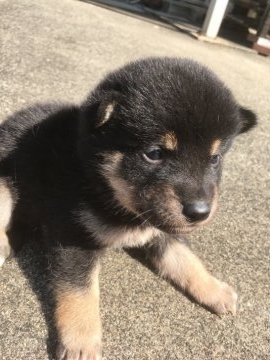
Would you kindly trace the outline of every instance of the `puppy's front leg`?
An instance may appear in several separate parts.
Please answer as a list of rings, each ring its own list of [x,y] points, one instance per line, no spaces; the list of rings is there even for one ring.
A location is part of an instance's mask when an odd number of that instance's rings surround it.
[[[101,324],[99,306],[99,266],[98,251],[93,251],[81,250],[73,248],[69,248],[55,250],[51,256],[50,266],[52,271],[55,299],[55,322],[59,338],[59,345],[57,351],[57,360],[97,360],[101,359]]]
[[[207,271],[198,257],[192,253],[190,249],[184,244],[175,239],[170,238],[154,243],[149,249],[150,257],[154,265],[162,275],[168,278],[188,293],[198,302],[207,307],[214,312],[218,314],[224,314],[229,312],[234,315],[236,312],[237,295],[233,289],[227,284],[218,280]]]

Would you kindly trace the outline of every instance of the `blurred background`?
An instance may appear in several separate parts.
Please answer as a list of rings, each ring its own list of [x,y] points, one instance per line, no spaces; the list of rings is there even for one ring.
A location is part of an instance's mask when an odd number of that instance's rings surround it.
[[[240,46],[251,47],[261,54],[270,55],[270,0],[102,0],[94,1],[82,0],[88,2],[93,3],[123,11],[129,12],[140,16],[149,18],[149,20],[158,20],[176,27],[181,31],[189,33],[197,37],[205,37],[204,41],[214,39],[224,44],[224,40],[238,44]]]

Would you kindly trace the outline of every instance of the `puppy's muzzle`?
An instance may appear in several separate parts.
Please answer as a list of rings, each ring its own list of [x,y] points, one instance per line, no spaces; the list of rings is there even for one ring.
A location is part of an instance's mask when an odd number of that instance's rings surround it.
[[[183,204],[183,208],[182,212],[183,214],[189,222],[195,222],[202,221],[206,219],[207,219],[210,214],[211,210],[211,207],[209,203],[205,201],[199,200]]]

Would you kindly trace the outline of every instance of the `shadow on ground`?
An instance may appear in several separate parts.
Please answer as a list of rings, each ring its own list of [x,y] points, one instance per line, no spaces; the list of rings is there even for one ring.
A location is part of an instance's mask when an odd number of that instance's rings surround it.
[[[47,351],[49,360],[53,360],[56,351],[57,339],[56,331],[53,320],[53,312],[54,304],[50,295],[51,291],[50,287],[48,265],[45,249],[38,239],[38,235],[36,232],[24,246],[16,253],[16,259],[19,266],[27,280],[29,285],[36,296],[40,304],[42,313],[46,322],[48,335],[47,342]]]

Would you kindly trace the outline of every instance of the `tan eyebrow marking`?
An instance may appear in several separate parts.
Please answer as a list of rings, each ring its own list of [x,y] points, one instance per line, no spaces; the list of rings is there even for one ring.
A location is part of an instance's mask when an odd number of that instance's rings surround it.
[[[161,138],[162,143],[165,147],[166,148],[170,150],[176,150],[178,145],[178,143],[176,135],[173,131],[171,131],[162,136],[162,140]]]
[[[216,154],[220,146],[221,142],[221,141],[220,139],[216,139],[212,144],[211,149],[211,155],[212,155]]]

